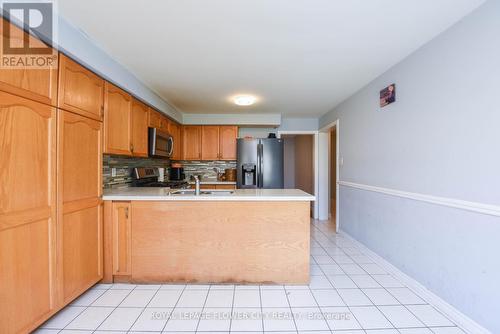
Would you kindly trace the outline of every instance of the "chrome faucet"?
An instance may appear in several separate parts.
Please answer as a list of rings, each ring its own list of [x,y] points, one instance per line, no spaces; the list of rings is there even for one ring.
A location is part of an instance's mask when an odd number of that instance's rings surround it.
[[[195,183],[195,194],[196,196],[200,195],[200,179],[199,175],[192,175],[193,179],[194,177]]]

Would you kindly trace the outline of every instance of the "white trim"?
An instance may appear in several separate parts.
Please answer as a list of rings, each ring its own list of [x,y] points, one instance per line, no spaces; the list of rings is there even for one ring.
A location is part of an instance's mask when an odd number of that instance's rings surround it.
[[[313,218],[318,220],[319,210],[318,192],[319,186],[319,158],[318,131],[305,131],[297,130],[299,131],[287,130],[277,130],[277,138],[281,138],[282,135],[292,134],[296,135],[307,134],[313,135],[314,139],[314,152],[313,161],[314,167],[313,165],[314,171],[314,195],[315,199],[313,205]]]
[[[404,273],[396,267],[373,251],[344,231],[339,234],[356,244],[366,255],[374,260],[378,264],[412,290],[425,300],[426,302],[435,307],[468,333],[475,334],[491,334],[491,332],[461,312],[441,298],[429,290],[419,282]]]
[[[338,119],[328,124],[320,129],[320,132],[329,132],[332,127],[336,127],[336,179],[339,180],[340,178],[340,120]],[[336,199],[335,197],[336,205],[336,216],[335,218],[336,232],[339,232],[341,223],[340,218],[340,185],[338,181],[336,184]],[[328,169],[328,173],[329,189],[331,184],[330,179],[331,174],[330,163]],[[328,153],[329,162],[331,161],[330,157],[331,151],[329,148]],[[330,139],[329,144],[330,146],[331,141]],[[329,204],[331,208],[331,203],[329,203]],[[327,201],[330,202],[330,199]]]
[[[494,216],[500,216],[500,206],[467,201],[450,198],[440,197],[430,195],[408,192],[397,190],[361,184],[343,181],[338,181],[339,185],[363,190],[380,193],[393,196],[405,198],[428,203],[450,207],[464,210]]]

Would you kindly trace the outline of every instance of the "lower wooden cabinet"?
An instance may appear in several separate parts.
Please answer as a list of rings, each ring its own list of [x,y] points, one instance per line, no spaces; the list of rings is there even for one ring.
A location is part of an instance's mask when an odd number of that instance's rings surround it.
[[[58,288],[59,302],[63,305],[72,300],[102,278],[102,176],[102,123],[76,114],[60,110],[58,122],[58,215],[57,229],[58,237],[57,251],[58,257],[58,279],[61,283]]]
[[[53,297],[56,286],[55,274],[56,210],[56,114],[55,108],[0,91],[0,178],[0,333],[28,333],[55,312],[57,306]]]

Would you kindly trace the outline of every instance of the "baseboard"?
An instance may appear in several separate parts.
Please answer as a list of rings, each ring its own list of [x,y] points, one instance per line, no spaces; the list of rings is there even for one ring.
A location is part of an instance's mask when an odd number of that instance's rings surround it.
[[[451,320],[468,333],[471,334],[492,334],[491,332],[483,327],[438,296],[429,290],[420,283],[403,272],[386,260],[360,242],[344,231],[341,231],[340,234],[356,244],[365,254],[371,258],[387,271],[398,279],[407,286],[407,287],[415,292],[427,302],[435,307],[447,316]]]

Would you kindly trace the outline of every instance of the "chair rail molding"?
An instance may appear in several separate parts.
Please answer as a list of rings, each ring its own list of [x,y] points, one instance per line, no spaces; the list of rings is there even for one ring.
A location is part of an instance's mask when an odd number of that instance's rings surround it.
[[[337,183],[341,186],[353,188],[368,191],[380,193],[392,196],[404,198],[448,207],[494,216],[500,216],[500,206],[456,199],[410,192],[362,184],[344,181],[340,181]]]

